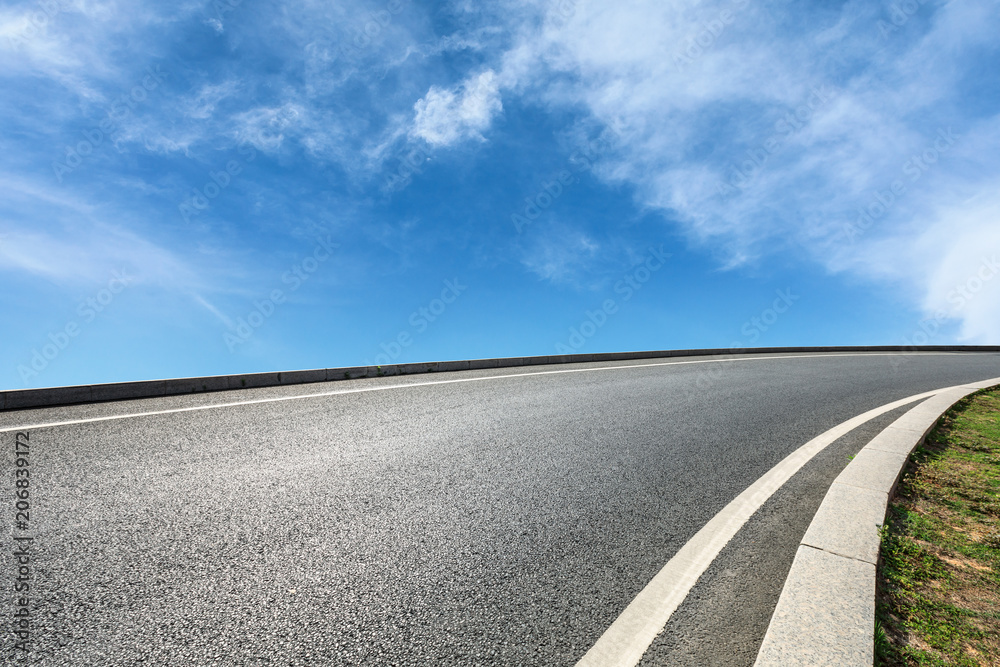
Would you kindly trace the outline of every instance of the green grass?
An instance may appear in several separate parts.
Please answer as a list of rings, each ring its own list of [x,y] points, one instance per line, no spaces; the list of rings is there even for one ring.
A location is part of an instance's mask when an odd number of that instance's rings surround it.
[[[1000,390],[995,389],[966,398],[945,415],[923,445],[915,451],[889,511],[887,524],[883,529],[878,581],[876,635],[876,665],[945,665],[968,666],[1000,665],[1000,466]]]

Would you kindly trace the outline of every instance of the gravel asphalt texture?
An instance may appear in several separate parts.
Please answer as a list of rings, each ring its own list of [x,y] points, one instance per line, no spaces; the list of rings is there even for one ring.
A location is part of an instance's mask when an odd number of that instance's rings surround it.
[[[441,373],[0,413],[0,427],[280,396],[381,387],[387,389],[119,420],[31,429],[32,647],[27,657],[15,651],[12,633],[0,633],[3,664],[64,665],[573,665],[679,548],[727,503],[788,454],[820,433],[864,411],[920,392],[1000,376],[1000,354],[963,354],[767,357],[708,364],[662,360]],[[752,664],[797,545],[831,481],[891,414],[839,440],[789,481],[736,536],[678,610],[643,662],[647,664]],[[4,543],[0,564],[0,613],[7,627],[13,611],[14,432],[0,433]],[[600,372],[543,374],[549,370],[604,367]],[[472,377],[500,379],[428,385],[422,383]]]

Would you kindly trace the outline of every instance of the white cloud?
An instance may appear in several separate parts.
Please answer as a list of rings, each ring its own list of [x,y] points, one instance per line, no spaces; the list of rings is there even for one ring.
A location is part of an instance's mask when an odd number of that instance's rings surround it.
[[[639,204],[660,211],[697,243],[721,252],[725,267],[761,260],[776,251],[792,249],[833,271],[849,271],[873,280],[892,281],[930,312],[948,306],[948,295],[969,271],[978,270],[984,251],[998,251],[996,202],[971,198],[1000,184],[1000,155],[983,150],[1000,139],[1000,118],[976,118],[957,105],[961,87],[983,60],[980,52],[1000,30],[1000,16],[988,0],[921,5],[921,15],[887,36],[879,31],[882,7],[850,1],[837,10],[793,7],[769,11],[745,0],[708,0],[696,3],[665,3],[639,0],[613,4],[579,0],[570,16],[558,16],[550,3],[520,2],[546,18],[529,22],[519,14],[516,43],[502,56],[498,77],[504,90],[516,91],[557,110],[584,108],[597,123],[615,127],[623,139],[617,149],[601,157],[594,173],[608,181],[632,185]],[[963,337],[979,341],[1000,339],[1000,306],[984,287],[980,296],[948,314],[961,320]],[[843,231],[867,205],[898,181],[906,187],[884,214],[859,237],[848,242]],[[935,147],[941,132],[953,132],[963,139],[936,153]],[[927,152],[935,160],[915,168],[913,158]],[[924,252],[930,238],[935,252]]]
[[[961,318],[961,338],[971,342],[984,343],[1000,341],[1000,193],[1000,182],[996,182],[982,194],[958,205],[938,211],[928,229],[917,240],[918,258],[926,269],[923,306],[927,314],[943,313],[952,318]]]
[[[239,81],[231,79],[215,84],[207,84],[202,86],[195,95],[181,102],[187,116],[193,119],[201,120],[211,118],[216,111],[217,107],[223,100],[233,97],[240,92],[241,86]]]
[[[414,105],[415,115],[409,135],[419,138],[436,147],[451,145],[459,141],[470,138],[483,140],[482,132],[489,127],[494,116],[502,112],[502,107],[497,76],[493,70],[489,70],[470,77],[454,89],[443,89],[433,85],[424,97]]]
[[[134,64],[132,56],[120,61],[123,49],[109,47],[150,30],[162,30],[164,26],[201,9],[187,2],[173,5],[115,0],[54,0],[42,2],[27,2],[16,8],[0,8],[0,66],[5,72],[40,76],[57,82],[73,93],[84,103],[100,105],[108,102],[102,90],[129,88],[137,82],[122,78],[123,66]],[[151,49],[146,55],[156,57]]]
[[[273,153],[295,140],[318,161],[338,161],[351,174],[369,175],[410,148],[396,150],[406,137],[440,148],[483,139],[503,109],[501,98],[521,94],[528,103],[584,117],[579,126],[613,126],[621,137],[615,149],[599,156],[593,173],[609,182],[631,186],[640,205],[660,212],[694,241],[719,250],[726,267],[759,260],[788,246],[829,269],[896,284],[930,312],[942,309],[962,321],[962,335],[972,341],[1000,338],[994,282],[958,309],[948,299],[957,284],[995,250],[997,201],[986,195],[1000,184],[1000,156],[983,148],[1000,145],[1000,119],[981,117],[989,106],[978,99],[963,110],[958,90],[989,74],[984,59],[1000,30],[995,1],[921,2],[920,15],[884,37],[876,24],[886,10],[880,4],[851,0],[838,8],[786,6],[768,9],[748,0],[701,0],[697,2],[507,0],[498,8],[458,2],[470,31],[440,38],[418,17],[399,12],[364,45],[355,40],[371,17],[368,4],[303,2],[268,16],[261,34],[280,31],[280,60],[302,76],[298,89],[282,71],[282,87],[257,86],[228,70],[209,82],[197,81],[189,97],[141,107],[120,130],[120,137],[156,153],[186,152],[222,135]],[[127,49],[108,48],[175,20],[204,19],[204,5],[124,5],[118,0],[60,2],[61,9],[22,41],[37,3],[0,9],[0,65],[14,76],[49,77],[72,94],[46,106],[50,116],[101,118],[100,110],[137,83]],[[584,239],[532,250],[524,265],[550,281],[578,272],[572,252],[584,263],[597,251]],[[463,80],[429,88],[406,77],[431,56],[461,52],[477,62]],[[888,211],[854,241],[844,239],[844,227],[897,179],[907,186]],[[951,126],[962,139],[912,181],[906,171],[911,159],[932,147],[938,132]],[[28,268],[35,271],[81,271],[67,254],[63,261]],[[261,35],[239,32],[232,24],[221,38],[232,46]],[[5,239],[35,248],[50,241],[28,236]],[[167,49],[150,39],[148,58],[160,58]],[[51,117],[37,122],[39,134],[62,124]],[[262,100],[258,91],[281,91]]]
[[[5,227],[3,242],[0,246],[0,271],[25,274],[42,279],[67,290],[107,283],[109,272],[125,268],[136,277],[136,283],[152,284],[182,290],[207,289],[202,273],[189,262],[164,246],[134,230],[134,220],[111,203],[49,187],[47,183],[0,172],[0,186],[6,194],[3,222]]]

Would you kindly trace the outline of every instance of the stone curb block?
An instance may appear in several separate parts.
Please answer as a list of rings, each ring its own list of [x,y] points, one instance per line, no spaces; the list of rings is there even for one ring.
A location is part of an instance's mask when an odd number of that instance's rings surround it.
[[[341,368],[335,368],[325,369],[325,381],[333,381],[358,378],[367,376],[368,367],[343,367]]]
[[[233,389],[252,388],[276,386],[281,385],[280,377],[282,373],[263,373],[259,374],[253,374],[228,376],[228,388]]]
[[[832,485],[803,537],[756,660],[755,667],[788,667],[828,665],[870,667],[874,659],[875,576],[880,544],[879,527],[884,523],[887,507],[910,454],[925,438],[945,412],[967,395],[1000,384],[1000,378],[947,389],[921,402],[872,439],[839,475]]]
[[[279,381],[282,385],[305,384],[326,381],[327,374],[326,369],[314,369],[310,370],[283,372],[278,374]]]
[[[908,456],[914,447],[913,442],[923,437],[924,432],[890,425],[865,447],[875,451],[884,452],[899,455]]]
[[[82,403],[91,402],[92,390],[91,386],[71,386],[65,387],[5,392],[5,409],[15,409],[30,408],[42,405],[52,405]]]
[[[886,492],[852,487],[834,482],[800,544],[868,563],[877,564],[879,545],[878,527],[884,520],[889,496]]]
[[[840,484],[867,490],[882,491],[889,493],[893,492],[901,469],[905,464],[909,451],[905,454],[866,449],[862,449],[838,477],[835,481]],[[915,438],[914,443],[919,439]]]
[[[873,631],[870,626],[875,610],[875,565],[832,554],[800,544],[768,632],[768,636],[758,655],[755,666],[785,667],[795,665],[842,667],[853,665],[872,666],[874,659]]]
[[[96,385],[91,387],[90,401],[108,401],[126,399],[138,392],[141,392],[152,397],[164,396],[166,388],[166,381],[155,381],[151,382],[139,382]]]
[[[228,378],[225,376],[214,376],[212,377],[165,380],[164,395],[177,395],[193,393],[221,391],[228,389]]]
[[[213,376],[108,384],[0,391],[0,409],[9,410],[116,400],[171,396],[212,391],[275,386],[420,373],[574,363],[605,362],[700,356],[714,356],[733,357],[752,354],[896,352],[904,355],[921,352],[1000,352],[1000,346],[827,346],[823,347],[776,347],[772,348],[668,350],[483,359],[360,367],[355,367]]]

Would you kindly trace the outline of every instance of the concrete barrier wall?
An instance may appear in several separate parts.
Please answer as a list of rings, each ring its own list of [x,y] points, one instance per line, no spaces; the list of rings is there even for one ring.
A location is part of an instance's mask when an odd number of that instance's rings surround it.
[[[869,346],[857,347],[843,346],[839,347],[778,347],[737,350],[727,349],[667,350],[483,359],[336,368],[173,379],[4,391],[0,393],[0,410],[10,410],[131,399],[169,396],[247,388],[280,386],[387,376],[468,370],[574,363],[666,358],[673,357],[792,353],[866,352],[1000,352],[1000,346]]]

